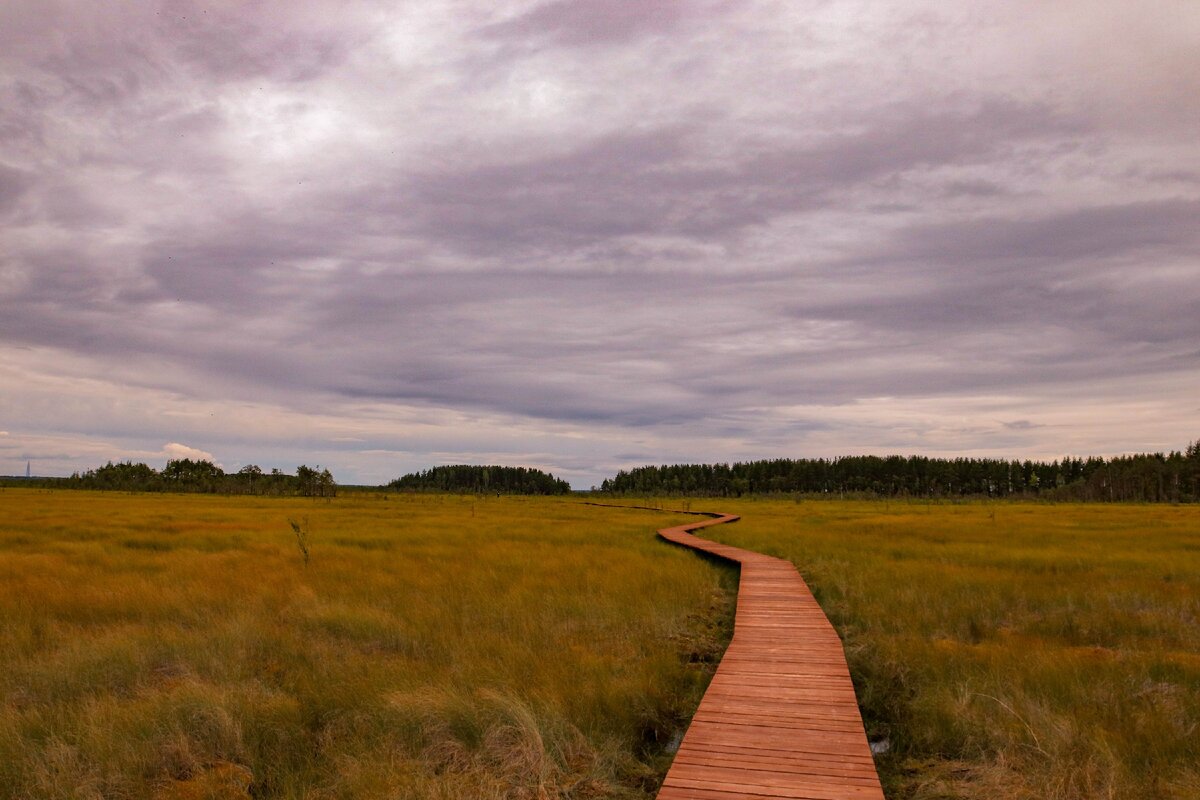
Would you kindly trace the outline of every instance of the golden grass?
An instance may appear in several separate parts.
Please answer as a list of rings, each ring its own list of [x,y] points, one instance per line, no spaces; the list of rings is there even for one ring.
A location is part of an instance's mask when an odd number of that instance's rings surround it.
[[[723,647],[721,621],[731,619],[732,574],[654,540],[651,530],[676,521],[671,515],[586,507],[563,499],[351,495],[330,501],[7,489],[0,496],[0,798],[245,798],[509,798],[649,797],[666,769],[665,743],[687,720],[708,681],[706,668]],[[312,562],[306,568],[289,518],[307,529]]]
[[[680,520],[668,514],[587,507],[562,499],[354,495],[331,501],[8,490],[0,498],[0,798],[426,798],[648,798],[666,768],[663,743],[687,720],[708,680],[703,666],[720,653],[731,577],[687,551],[657,542],[650,531]],[[744,520],[704,535],[794,560],[843,636],[870,735],[892,745],[878,761],[889,798],[937,798],[1200,798],[1200,507],[1009,503],[799,502],[750,499],[715,502]],[[289,518],[307,527],[312,560],[306,569]]]
[[[709,530],[705,536],[793,560],[842,634],[870,736],[888,739],[893,749],[878,762],[890,798],[1025,798],[1043,800],[1200,798],[1200,506],[1001,503],[937,503],[736,500],[716,502],[720,510],[744,515],[741,523]]]

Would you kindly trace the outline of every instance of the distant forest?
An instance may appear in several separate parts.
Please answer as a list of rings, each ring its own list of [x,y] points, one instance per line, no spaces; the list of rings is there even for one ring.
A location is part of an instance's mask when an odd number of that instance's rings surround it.
[[[786,494],[820,496],[911,497],[1033,497],[1069,501],[1150,502],[1200,502],[1200,444],[1199,440],[1181,451],[1100,458],[1065,458],[1051,462],[961,458],[941,459],[918,456],[851,456],[829,459],[777,459],[732,463],[646,466],[624,471],[602,482],[599,491],[614,495],[676,495],[717,497]],[[231,474],[207,460],[170,460],[161,471],[142,463],[113,463],[66,478],[5,478],[3,485],[131,491],[332,497],[340,490],[329,470],[299,465],[295,475],[248,465]],[[450,465],[407,474],[379,488],[403,491],[561,495],[572,492],[567,482],[541,470],[523,467]]]
[[[1189,445],[1185,451],[1102,458],[1066,458],[1052,462],[1014,461],[995,459],[938,459],[919,456],[854,456],[829,459],[779,459],[730,464],[698,464],[649,466],[623,471],[602,483],[600,490],[610,494],[724,496],[792,493],[822,495],[860,495],[886,497],[1011,497],[1034,496],[1064,500],[1097,501],[1200,502],[1200,442]]]
[[[387,487],[400,490],[541,495],[558,495],[570,493],[571,489],[569,483],[541,470],[521,467],[458,465],[432,467],[426,471],[407,474],[389,483]]]
[[[156,492],[183,492],[264,495],[294,495],[320,497],[337,496],[337,485],[328,469],[313,468],[303,465],[298,467],[295,475],[284,473],[277,469],[265,472],[256,465],[248,465],[233,473],[226,473],[220,467],[206,460],[179,459],[169,461],[160,472],[143,463],[108,463],[104,466],[73,475],[69,478],[51,478],[31,479],[28,484],[84,489]]]

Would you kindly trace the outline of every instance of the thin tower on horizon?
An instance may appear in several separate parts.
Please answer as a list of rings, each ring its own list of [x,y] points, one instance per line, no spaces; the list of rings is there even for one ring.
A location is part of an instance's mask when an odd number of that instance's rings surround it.
[[[27,460],[26,478],[29,479],[31,478],[31,461]]]

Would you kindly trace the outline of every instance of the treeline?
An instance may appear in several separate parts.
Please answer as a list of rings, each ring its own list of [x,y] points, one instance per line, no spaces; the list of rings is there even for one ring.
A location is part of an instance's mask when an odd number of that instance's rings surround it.
[[[458,492],[463,493],[490,493],[540,495],[558,495],[570,493],[571,489],[567,482],[541,470],[521,467],[460,465],[434,467],[421,472],[406,474],[389,483],[387,487],[401,490]]]
[[[168,461],[161,472],[143,463],[113,463],[59,480],[56,485],[69,488],[153,492],[186,492],[259,495],[296,495],[318,497],[331,497],[337,495],[337,485],[329,470],[300,465],[294,475],[273,468],[269,473],[254,465],[248,465],[233,473],[227,473],[211,462],[204,460],[180,459]]]
[[[1067,458],[1050,462],[960,458],[951,460],[914,456],[853,456],[830,459],[776,459],[730,464],[699,464],[648,466],[622,472],[602,483],[601,491],[614,494],[731,496],[783,493],[931,497],[1006,497],[1035,496],[1066,500],[1105,501],[1200,502],[1200,442],[1191,444],[1185,451],[1104,458]]]

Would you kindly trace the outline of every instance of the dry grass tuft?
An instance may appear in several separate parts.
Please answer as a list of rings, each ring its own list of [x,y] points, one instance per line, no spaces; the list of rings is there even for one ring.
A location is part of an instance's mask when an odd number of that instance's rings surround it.
[[[224,762],[217,762],[206,767],[194,769],[192,774],[163,783],[155,792],[154,800],[251,800],[249,789],[253,782],[253,774],[245,766]]]

